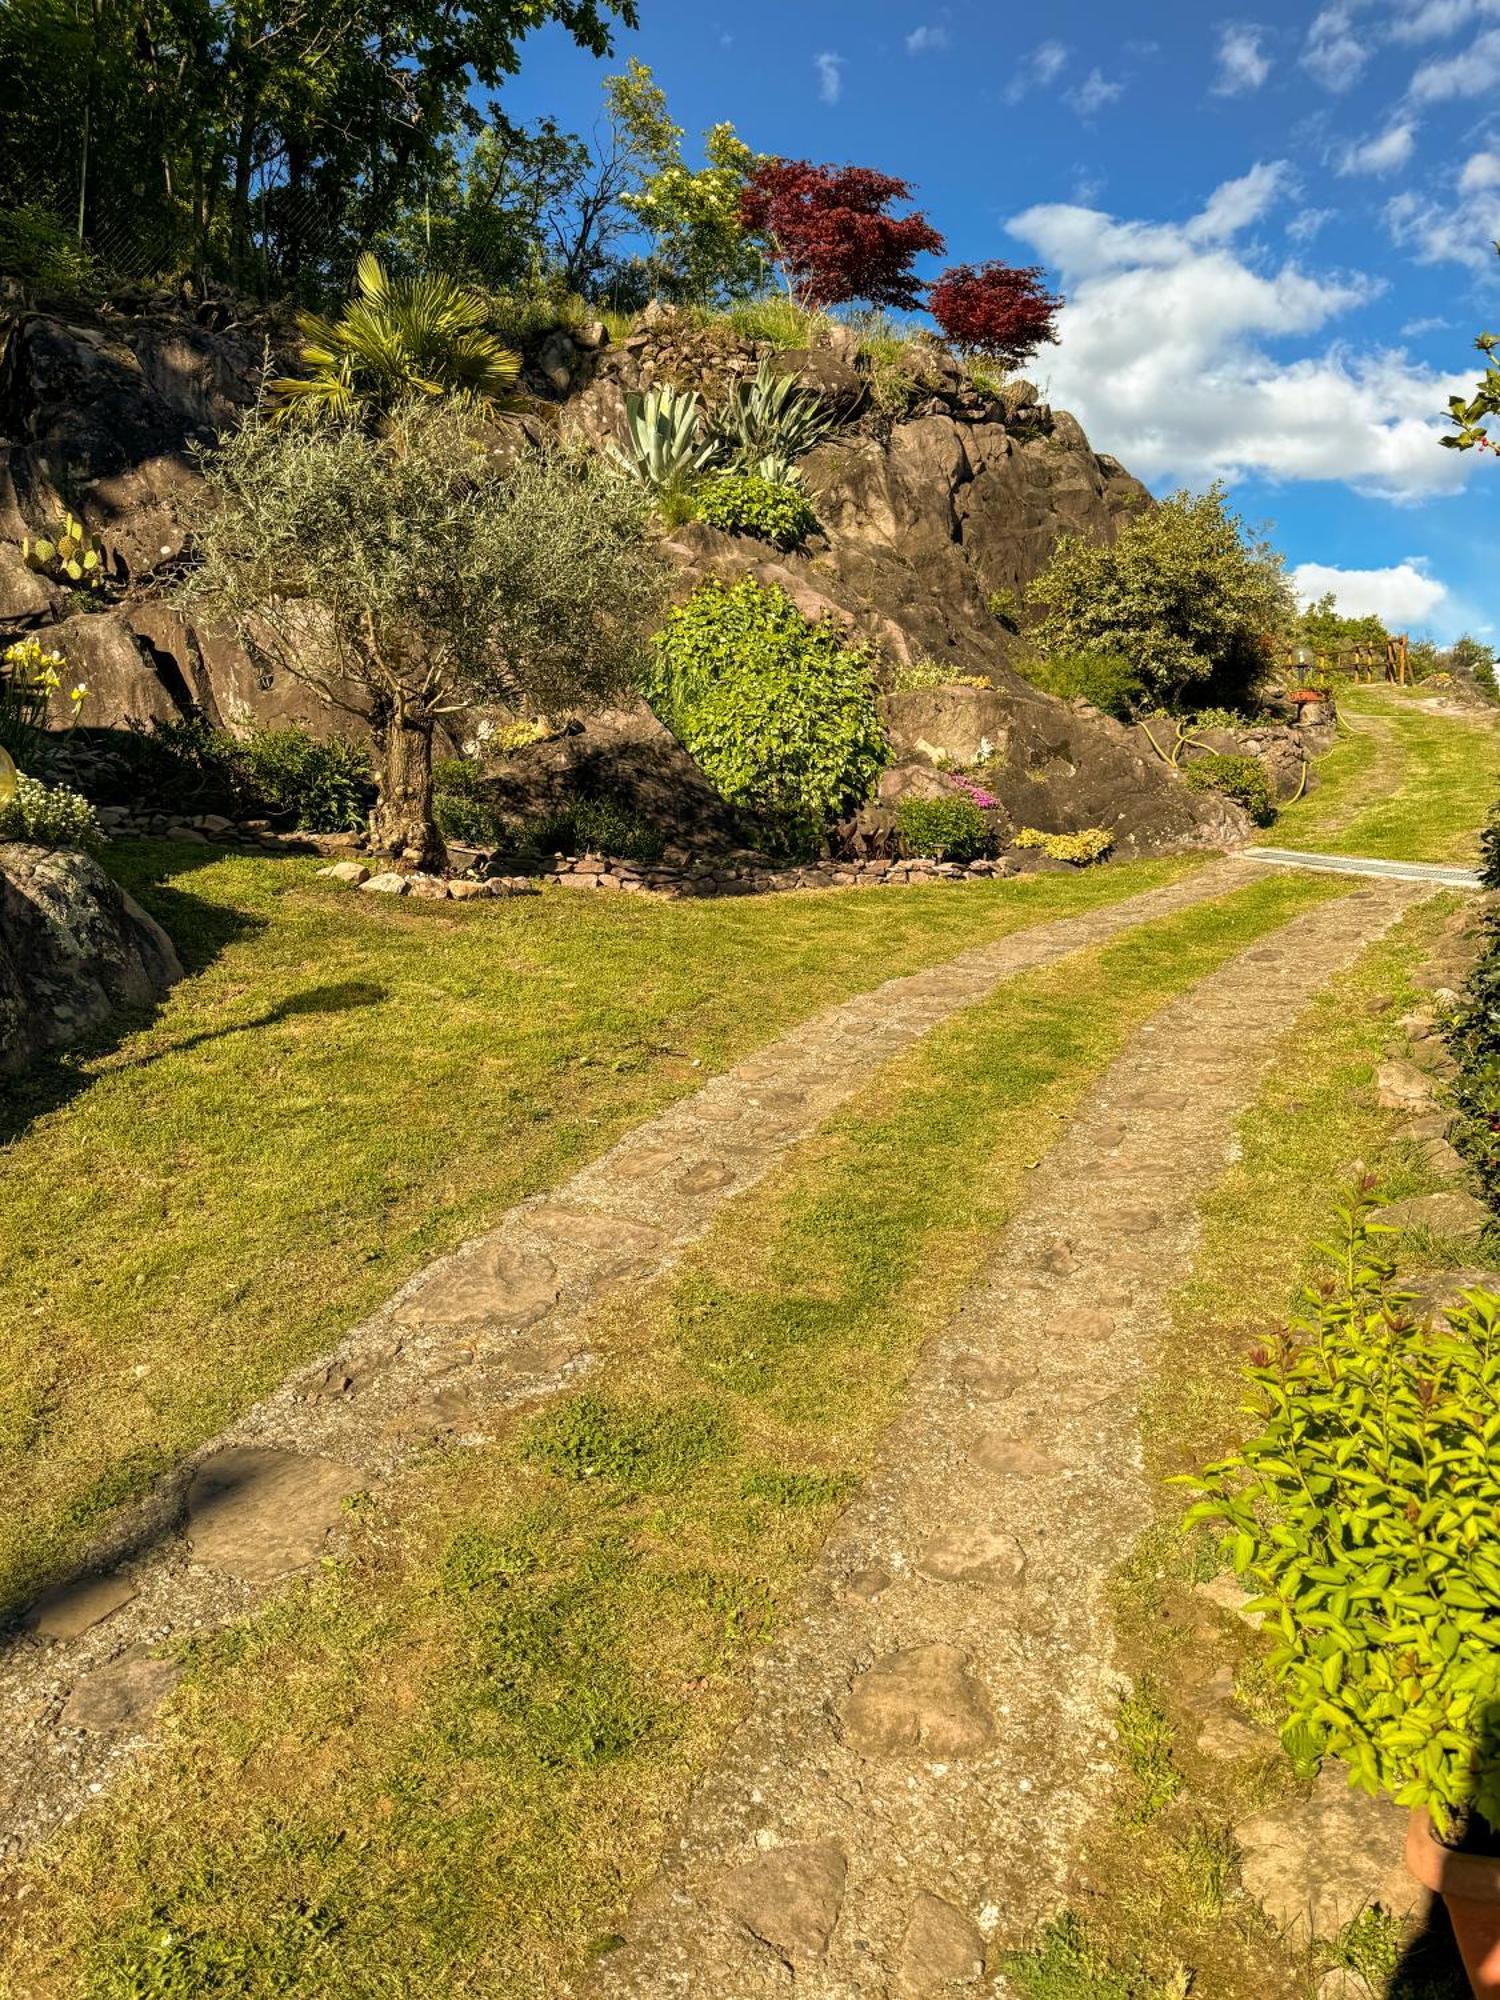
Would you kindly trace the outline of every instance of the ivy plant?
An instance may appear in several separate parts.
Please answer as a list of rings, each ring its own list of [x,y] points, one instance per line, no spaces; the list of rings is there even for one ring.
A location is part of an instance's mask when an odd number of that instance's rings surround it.
[[[710,580],[671,612],[655,643],[647,693],[656,712],[681,741],[725,799],[761,823],[770,842],[792,852],[815,843],[827,822],[867,800],[889,752],[878,714],[871,652],[828,621],[811,623],[781,590],[744,578],[732,585]]]
[[[1339,1211],[1340,1238],[1322,1248],[1328,1267],[1288,1329],[1250,1358],[1252,1437],[1198,1477],[1178,1481],[1201,1493],[1186,1522],[1211,1524],[1277,1642],[1269,1660],[1290,1704],[1282,1741],[1304,1768],[1331,1754],[1346,1761],[1354,1785],[1407,1806],[1426,1806],[1441,1833],[1469,1805],[1500,1825],[1500,1617],[1500,1299],[1476,1289],[1440,1323],[1415,1315],[1385,1246],[1392,1232],[1373,1224],[1367,1189]]]

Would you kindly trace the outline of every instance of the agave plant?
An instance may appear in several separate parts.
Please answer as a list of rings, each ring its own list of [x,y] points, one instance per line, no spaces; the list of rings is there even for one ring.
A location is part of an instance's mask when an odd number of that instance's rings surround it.
[[[438,274],[394,280],[368,251],[357,260],[357,295],[335,321],[310,313],[299,316],[307,376],[278,378],[269,385],[278,398],[277,416],[301,410],[344,416],[383,416],[406,397],[465,393],[491,412],[517,406],[511,394],[520,370],[520,357],[484,328],[488,309],[483,295]]]
[[[768,359],[762,362],[753,380],[739,383],[716,423],[717,436],[736,469],[787,484],[795,461],[835,431],[837,422],[818,395],[800,387],[793,376],[776,371]]]
[[[658,493],[680,488],[715,463],[719,455],[718,441],[704,435],[697,392],[683,392],[667,382],[626,398],[627,438],[625,446],[610,444],[611,456],[634,480]]]

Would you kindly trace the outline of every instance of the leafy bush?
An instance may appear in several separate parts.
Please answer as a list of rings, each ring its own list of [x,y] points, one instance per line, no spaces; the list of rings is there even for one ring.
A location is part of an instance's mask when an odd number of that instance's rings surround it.
[[[1304,1768],[1326,1755],[1342,1756],[1359,1788],[1429,1809],[1440,1831],[1469,1803],[1500,1824],[1500,1750],[1489,1718],[1500,1695],[1500,1652],[1494,1646],[1493,1615],[1500,1580],[1500,1300],[1476,1289],[1441,1327],[1412,1317],[1363,1195],[1341,1213],[1341,1241],[1329,1249],[1329,1271],[1290,1328],[1250,1358],[1252,1439],[1186,1484],[1203,1495],[1185,1518],[1219,1527],[1223,1548],[1278,1641],[1269,1663],[1286,1691],[1290,1713],[1282,1740]]]
[[[1199,496],[1180,493],[1128,521],[1112,545],[1076,536],[1063,537],[1048,568],[1027,590],[1028,606],[1038,615],[1030,633],[1043,654],[1107,653],[1125,657],[1151,698],[1174,710],[1188,697],[1235,704],[1261,681],[1270,663],[1265,634],[1287,630],[1296,612],[1280,557],[1265,543],[1250,536],[1217,487]]]
[[[944,687],[961,687],[988,690],[993,689],[993,683],[988,676],[967,676],[956,673],[949,667],[929,657],[923,657],[913,661],[898,663],[889,674],[889,685],[893,693]]]
[[[92,259],[78,246],[76,234],[39,203],[28,203],[0,212],[0,269],[42,292],[75,295],[91,288],[95,275]]]
[[[544,853],[596,853],[652,866],[662,858],[667,837],[618,800],[607,798],[573,800],[565,809],[525,824],[519,831],[523,850]]]
[[[1466,986],[1462,1004],[1445,1028],[1446,1042],[1458,1068],[1451,1089],[1460,1117],[1452,1142],[1477,1171],[1486,1201],[1500,1212],[1500,927],[1492,915],[1485,920],[1485,943]],[[1483,879],[1487,887],[1495,887],[1500,876],[1500,814],[1494,814],[1486,828]]]
[[[1204,752],[1185,766],[1184,775],[1188,787],[1196,791],[1214,791],[1243,806],[1255,824],[1263,826],[1272,822],[1277,813],[1265,764],[1256,756]]]
[[[1052,833],[1033,828],[1023,828],[1015,834],[1012,844],[1018,848],[1040,850],[1050,858],[1082,866],[1101,859],[1114,845],[1114,836],[1106,829],[1084,829],[1069,833]]]
[[[904,851],[909,855],[945,861],[966,862],[993,851],[994,837],[991,822],[972,798],[955,796],[927,798],[907,797],[898,802],[896,817]]]
[[[727,532],[753,535],[788,550],[800,546],[817,527],[815,512],[800,487],[751,474],[726,473],[711,477],[697,492],[694,509],[698,519]]]
[[[671,612],[657,640],[648,693],[661,719],[672,729],[726,800],[764,822],[772,839],[791,849],[815,841],[828,821],[865,801],[888,755],[878,715],[869,649],[850,642],[832,623],[811,624],[782,592],[746,578],[730,586],[711,580]]]
[[[18,772],[13,797],[0,804],[0,839],[30,842],[43,847],[90,849],[100,844],[103,835],[92,806],[82,795],[64,786],[50,786]]]
[[[121,782],[108,788],[123,803],[141,802],[154,808],[242,816],[255,805],[246,783],[241,744],[237,740],[197,716],[164,721],[128,722],[128,734],[117,744],[116,757]]]
[[[368,755],[362,747],[346,738],[315,739],[303,728],[291,726],[258,733],[238,748],[248,790],[272,812],[293,814],[298,828],[322,832],[356,830],[365,824],[374,787]]]
[[[1127,659],[1120,654],[1105,652],[1060,653],[1048,658],[1031,658],[1017,664],[1017,671],[1036,688],[1061,700],[1084,699],[1104,713],[1122,719],[1129,717],[1144,694],[1143,681]]]

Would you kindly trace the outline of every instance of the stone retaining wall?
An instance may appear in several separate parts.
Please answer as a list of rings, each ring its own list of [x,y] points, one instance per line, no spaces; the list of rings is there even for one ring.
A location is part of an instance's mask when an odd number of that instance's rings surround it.
[[[454,879],[419,874],[375,873],[356,859],[336,863],[319,872],[358,888],[381,893],[461,900],[535,894],[546,880],[574,890],[643,894],[665,899],[716,897],[852,887],[903,886],[911,883],[979,881],[1043,870],[1066,871],[1072,865],[1029,853],[961,864],[920,859],[829,861],[780,868],[700,862],[683,867],[647,866],[610,856],[556,857],[528,864],[514,857],[490,863],[485,871]]]

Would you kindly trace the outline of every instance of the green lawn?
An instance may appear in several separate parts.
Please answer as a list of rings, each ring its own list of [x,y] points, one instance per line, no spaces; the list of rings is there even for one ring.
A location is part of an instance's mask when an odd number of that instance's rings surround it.
[[[445,1453],[371,1498],[355,1520],[351,1555],[244,1625],[197,1648],[165,1745],[33,1868],[8,1967],[17,1994],[139,2000],[195,1995],[561,2000],[608,1941],[688,1788],[742,1710],[752,1652],[783,1620],[845,1494],[870,1466],[920,1344],[951,1312],[1025,1188],[1028,1166],[1128,1036],[1173,996],[1298,912],[1353,885],[1293,875],[1264,881],[1012,983],[894,1063],[834,1123],[724,1217],[677,1271],[604,1310],[593,1337],[605,1359],[587,1385],[483,1449]]]
[[[410,1273],[611,1144],[624,1130],[824,1005],[1018,927],[1118,898],[1180,875],[1189,862],[1159,862],[982,885],[664,904],[556,891],[536,900],[461,905],[365,897],[314,878],[315,863],[142,842],[112,850],[111,864],[174,933],[194,973],[138,1033],[37,1075],[2,1100],[11,1131],[0,1220],[0,1613],[77,1555],[118,1505],[387,1297]]]
[[[1500,789],[1500,711],[1475,710],[1468,716],[1434,712],[1436,698],[1382,684],[1351,686],[1340,695],[1340,708],[1350,730],[1319,768],[1320,785],[1303,800],[1285,809],[1263,839],[1278,845],[1345,854],[1429,862],[1465,862],[1477,854],[1477,833]]]

